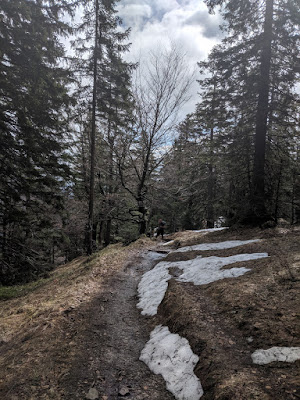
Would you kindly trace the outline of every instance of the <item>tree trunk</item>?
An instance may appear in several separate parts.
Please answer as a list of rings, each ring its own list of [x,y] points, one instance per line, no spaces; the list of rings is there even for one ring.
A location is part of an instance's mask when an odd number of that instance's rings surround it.
[[[255,223],[264,221],[267,217],[265,198],[265,167],[266,145],[266,141],[268,114],[270,83],[271,48],[272,40],[273,11],[274,5],[274,0],[266,0],[266,4],[264,25],[263,40],[261,52],[260,73],[258,99],[256,118],[255,146],[254,161],[253,188],[253,194],[251,216]]]
[[[2,238],[1,243],[2,257],[4,261],[6,258],[6,253],[7,229],[7,224],[6,219],[7,218],[3,217],[2,228]]]
[[[104,237],[104,245],[107,246],[110,244],[111,227],[112,220],[110,219],[112,218],[109,218],[106,223],[106,227]]]
[[[101,218],[99,225],[98,239],[98,243],[100,248],[102,247],[104,232],[104,222]]]
[[[297,155],[296,162],[293,173],[293,185],[292,189],[291,210],[291,224],[295,224],[300,222],[300,178],[299,173],[297,167],[298,164],[299,166],[300,159],[299,154],[300,156],[300,147],[298,147],[297,151]]]
[[[93,222],[92,238],[94,245],[97,241],[97,232],[98,222],[96,221]]]
[[[208,168],[209,172],[208,181],[208,196],[207,219],[207,228],[214,228],[214,221],[215,217],[214,212],[214,196],[215,192],[214,188],[215,184],[214,167],[214,151],[213,147],[214,143],[214,122],[215,108],[216,86],[216,81],[214,77],[213,96],[211,106],[211,119],[210,136],[210,140],[209,147],[210,145],[209,163]]]
[[[146,216],[147,210],[144,204],[144,202],[142,198],[138,199],[138,211],[141,215],[140,219],[140,223],[139,234],[145,234],[146,232],[147,224],[146,220]]]
[[[113,182],[114,178],[113,169],[114,144],[114,137],[111,133],[111,120],[109,117],[108,124],[108,132],[109,154],[109,164],[108,168],[109,174],[109,178],[108,195],[112,195],[114,191]],[[104,236],[104,243],[107,247],[110,243],[111,231],[112,221],[111,214],[111,210],[113,207],[113,201],[111,197],[109,197],[108,202],[108,208],[109,212],[107,217],[106,228]],[[111,95],[111,87],[110,89],[110,97]]]
[[[93,65],[93,89],[92,112],[92,119],[90,151],[90,174],[89,197],[89,209],[88,213],[87,236],[87,254],[92,254],[93,250],[93,224],[94,202],[95,163],[95,142],[96,120],[97,89],[97,72],[98,50],[98,24],[99,4],[99,0],[95,0],[95,40],[94,54]]]
[[[283,159],[281,159],[280,164],[278,176],[277,186],[276,191],[275,208],[274,212],[275,220],[276,225],[278,221],[278,219],[279,203],[281,184],[282,173],[283,163]]]
[[[209,171],[208,184],[208,198],[207,217],[207,228],[214,228],[214,179],[213,158],[213,147],[214,129],[215,128],[211,127],[210,138],[210,159],[208,167]]]

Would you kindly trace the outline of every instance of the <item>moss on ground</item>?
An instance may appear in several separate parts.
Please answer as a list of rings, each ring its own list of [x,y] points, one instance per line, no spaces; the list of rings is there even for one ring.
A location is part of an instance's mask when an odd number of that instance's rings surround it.
[[[27,294],[32,292],[48,283],[51,279],[52,278],[46,278],[44,279],[40,279],[36,281],[28,283],[28,284],[9,286],[0,286],[0,301],[13,299],[27,295]]]

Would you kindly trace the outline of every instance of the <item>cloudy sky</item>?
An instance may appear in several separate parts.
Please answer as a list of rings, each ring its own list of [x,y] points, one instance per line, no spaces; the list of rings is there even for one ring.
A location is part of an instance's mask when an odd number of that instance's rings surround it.
[[[118,4],[119,15],[122,19],[125,27],[131,27],[131,31],[130,42],[132,43],[130,51],[126,58],[133,61],[137,61],[141,55],[146,56],[149,51],[153,51],[158,46],[168,46],[171,40],[181,49],[186,53],[187,59],[192,67],[196,66],[198,61],[204,60],[213,46],[219,42],[221,38],[221,33],[219,27],[221,20],[219,15],[210,15],[206,6],[202,0],[121,0]],[[192,88],[192,98],[185,108],[185,113],[194,111],[194,106],[197,101],[198,84],[195,82]]]

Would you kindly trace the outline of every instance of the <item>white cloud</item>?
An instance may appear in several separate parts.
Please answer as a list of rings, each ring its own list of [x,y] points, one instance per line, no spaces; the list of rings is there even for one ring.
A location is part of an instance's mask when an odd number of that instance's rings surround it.
[[[171,42],[176,44],[177,48],[184,52],[191,67],[197,69],[197,62],[205,59],[214,45],[220,41],[220,32],[218,28],[221,20],[219,15],[210,15],[206,6],[202,0],[121,0],[118,6],[119,14],[123,21],[125,27],[132,27],[131,35],[129,39],[132,44],[130,51],[126,56],[126,59],[132,61],[138,61],[141,56],[145,57],[157,47],[163,46],[168,48]],[[196,79],[192,89],[193,94],[191,99],[182,110],[182,120],[186,114],[194,111],[195,104],[199,101],[198,95],[199,87]]]
[[[142,29],[145,20],[150,19],[152,15],[152,10],[150,6],[146,4],[121,4],[119,8],[119,15],[123,21],[126,21],[126,25],[131,26],[133,26],[136,30],[138,29]]]

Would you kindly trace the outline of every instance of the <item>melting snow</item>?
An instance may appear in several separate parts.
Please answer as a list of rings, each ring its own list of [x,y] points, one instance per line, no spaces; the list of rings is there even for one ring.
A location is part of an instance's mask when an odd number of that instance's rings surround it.
[[[217,228],[211,228],[198,230],[194,230],[192,231],[198,233],[201,232],[211,232],[218,231],[226,229],[228,229],[228,227],[221,227]]]
[[[182,270],[182,274],[175,280],[183,282],[192,282],[197,285],[202,285],[226,278],[239,277],[251,269],[245,267],[222,270],[220,269],[226,265],[238,262],[251,260],[268,257],[268,253],[255,253],[253,254],[243,254],[226,257],[209,257],[203,258],[199,256],[193,260],[173,262],[160,262],[151,270],[144,274],[139,284],[138,289],[140,300],[137,306],[142,309],[142,314],[151,316],[157,314],[157,309],[164,297],[167,287],[168,280],[172,277],[168,271],[170,267],[176,267]]]
[[[268,253],[254,253],[252,254],[241,254],[223,258],[214,256],[205,258],[199,257],[192,260],[172,263],[172,266],[177,267],[183,270],[183,272],[177,279],[178,281],[185,282],[192,282],[196,285],[201,285],[210,283],[221,279],[241,276],[251,269],[243,267],[223,270],[220,268],[234,263],[258,259],[268,257]]]
[[[160,325],[155,328],[152,332],[149,340],[141,353],[140,360],[144,362],[154,374],[161,374],[166,382],[167,389],[179,400],[198,400],[203,394],[202,386],[199,380],[195,375],[193,371],[194,367],[199,359],[192,351],[187,340],[181,337],[177,334],[170,333],[169,329]]]
[[[261,365],[267,364],[275,361],[286,362],[294,362],[300,358],[300,347],[272,347],[272,348],[265,350],[260,349],[255,351],[251,356],[253,363]]]
[[[157,312],[157,308],[163,299],[168,285],[168,280],[172,277],[169,273],[168,269],[170,266],[170,262],[160,262],[151,270],[145,273],[142,278],[138,286],[138,291],[140,299],[139,303],[136,306],[144,311],[140,312],[144,315],[155,315]]]
[[[235,247],[251,243],[254,243],[260,241],[260,239],[255,239],[251,240],[247,240],[243,241],[239,240],[227,241],[216,243],[206,243],[190,246],[186,246],[178,249],[173,252],[177,252],[196,251],[219,250],[226,249]]]

